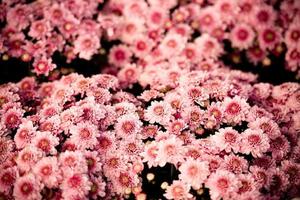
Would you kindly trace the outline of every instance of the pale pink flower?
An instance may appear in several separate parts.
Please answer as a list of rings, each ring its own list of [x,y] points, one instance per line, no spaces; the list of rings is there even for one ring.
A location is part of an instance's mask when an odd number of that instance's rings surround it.
[[[86,160],[82,152],[83,151],[66,151],[59,154],[59,164],[61,169],[63,173],[67,173],[69,171],[75,171],[85,173],[88,171]]]
[[[156,141],[152,141],[151,143],[145,145],[144,152],[143,151],[140,155],[142,156],[143,160],[143,162],[147,162],[147,164],[149,168],[158,166],[158,162],[157,159],[159,155],[158,156],[158,151],[159,147],[157,142]]]
[[[51,132],[40,132],[38,131],[32,139],[31,142],[32,146],[33,145],[37,148],[44,152],[44,153],[54,155],[57,153],[56,146],[59,145],[59,138],[51,134]]]
[[[41,150],[36,147],[32,146],[26,146],[25,148],[21,150],[18,154],[18,157],[16,158],[16,162],[19,169],[22,171],[28,172],[33,167],[36,162],[42,158],[43,154]]]
[[[218,0],[215,4],[216,10],[219,14],[220,12],[221,20],[227,24],[229,24],[237,20],[236,19],[236,18],[239,11],[239,8],[236,1],[234,0]]]
[[[93,55],[97,53],[97,51],[100,47],[100,41],[98,36],[94,34],[82,34],[84,35],[79,35],[75,41],[74,42],[74,52],[75,54],[79,54],[79,58],[84,58],[82,59],[90,60]]]
[[[210,197],[214,200],[222,198],[227,199],[230,195],[232,193],[237,191],[239,187],[240,184],[236,176],[232,173],[228,171],[222,170],[217,170],[217,171],[210,175],[206,183],[206,186],[210,189],[209,194],[210,192]]]
[[[125,17],[121,25],[120,38],[124,43],[127,43],[132,44],[134,41],[137,35],[142,35],[144,31],[145,33],[145,22],[142,18],[132,17]]]
[[[88,122],[81,122],[76,125],[70,127],[71,139],[71,140],[75,140],[74,141],[80,149],[85,149],[94,148],[97,143],[97,138],[100,134],[98,129],[97,126],[94,125]]]
[[[18,177],[18,171],[17,167],[9,167],[11,168],[2,169],[0,173],[0,191],[1,193],[8,194],[13,186]]]
[[[43,20],[39,20],[33,21],[30,27],[30,29],[28,33],[28,35],[34,38],[39,39],[45,38],[45,37],[50,35],[52,33],[50,33],[52,28],[51,25],[48,20],[42,19]]]
[[[56,65],[52,63],[52,59],[50,58],[45,57],[47,56],[42,56],[42,57],[35,59],[34,64],[33,62],[34,72],[38,75],[43,75],[48,76],[50,71],[51,71],[56,68]]]
[[[173,136],[168,136],[168,138],[160,141],[158,144],[158,148],[156,160],[157,160],[159,166],[161,167],[165,166],[166,163],[171,163],[175,165],[179,162],[181,162],[183,159],[182,153],[181,153],[183,148],[183,144],[182,140],[178,139],[176,136],[172,135]]]
[[[123,87],[129,87],[127,86],[137,82],[139,77],[140,73],[141,70],[134,64],[127,64],[119,71],[117,77],[119,78],[120,84]]]
[[[43,157],[42,159],[37,162],[33,168],[33,171],[37,178],[49,188],[53,188],[58,186],[60,182],[62,177],[61,178],[60,170],[58,166],[58,162],[56,157]]]
[[[19,149],[23,148],[28,144],[29,144],[31,140],[34,136],[37,133],[35,132],[36,128],[33,125],[32,121],[28,120],[24,120],[20,125],[18,130],[17,130],[16,134],[14,138],[14,142],[15,142],[17,148]]]
[[[193,195],[189,193],[190,187],[189,185],[184,183],[181,181],[175,180],[171,185],[167,187],[166,192],[164,195],[167,199],[181,200],[185,199],[189,199],[193,197]]]
[[[199,54],[202,58],[209,59],[209,58],[216,59],[224,52],[223,48],[216,38],[213,37],[206,33],[204,33],[199,37],[195,39],[195,43],[200,53]]]
[[[150,38],[143,35],[138,35],[140,36],[135,37],[133,43],[131,47],[133,52],[137,57],[142,58],[148,54],[150,52],[154,45],[152,40],[150,40]]]
[[[77,195],[77,197],[82,198],[84,198],[88,193],[92,185],[92,184],[89,180],[88,175],[74,172],[68,172],[68,173],[65,177],[64,175],[64,179],[61,185],[62,192],[62,196],[66,199],[72,198],[72,195]]]
[[[214,28],[219,26],[221,23],[221,17],[219,13],[215,7],[209,6],[205,8],[203,8],[202,7],[201,12],[199,12],[199,16],[197,18],[198,25],[200,30],[204,32],[211,32]]]
[[[233,98],[225,97],[224,102],[223,100],[224,114],[224,121],[228,123],[237,124],[238,124],[241,122],[246,120],[246,118],[248,111],[250,108],[249,104],[246,101],[246,100],[238,96],[236,96]]]
[[[208,162],[196,160],[190,158],[183,162],[179,168],[180,174],[179,173],[179,178],[185,183],[189,184],[190,185],[196,190],[202,187],[202,185],[209,175],[210,173]]]
[[[42,199],[40,192],[42,188],[42,185],[40,184],[38,180],[33,174],[29,173],[17,179],[14,186],[13,195],[15,199],[22,199],[35,200]]]
[[[179,55],[184,49],[186,44],[187,40],[186,38],[181,36],[181,35],[176,34],[168,33],[165,37],[161,42],[159,46],[160,51],[161,51],[164,58],[170,58],[173,56]]]
[[[223,168],[236,174],[240,174],[244,172],[247,172],[248,168],[248,164],[247,160],[242,157],[230,154],[230,155],[224,157],[224,164],[223,162],[221,168]]]
[[[115,45],[117,46],[113,46],[110,50],[108,58],[110,63],[115,65],[116,66],[121,67],[126,64],[130,62],[130,59],[132,55],[132,53],[128,47],[124,45]]]
[[[101,172],[102,168],[102,163],[100,161],[100,156],[98,152],[96,151],[85,151],[84,154],[87,164],[88,168],[88,171],[91,173],[96,174],[100,172]]]
[[[254,121],[249,123],[248,126],[249,127],[252,129],[259,129],[263,130],[264,133],[268,135],[270,139],[273,139],[277,137],[281,134],[279,126],[274,121],[269,118],[265,117],[261,117],[263,118],[258,118]]]
[[[165,124],[169,123],[170,119],[171,121],[173,111],[172,107],[167,102],[163,101],[152,101],[150,106],[146,109],[144,116],[145,116],[145,120],[149,121],[151,123],[159,123],[164,125]]]
[[[91,187],[90,191],[89,191],[93,199],[99,199],[99,197],[104,197],[106,194],[105,188],[106,184],[104,180],[103,180],[101,176],[97,177],[92,176],[90,180],[92,184]]]
[[[10,129],[14,129],[18,127],[21,122],[21,119],[23,115],[24,111],[20,109],[14,108],[10,108],[12,109],[8,109],[1,117],[1,123],[6,126],[6,128]]]
[[[276,18],[276,13],[272,7],[266,4],[256,4],[255,9],[254,7],[253,15],[251,15],[252,21],[251,19],[251,24],[253,27],[260,28],[268,26],[273,26],[273,24]]]
[[[139,132],[142,125],[142,124],[137,115],[135,114],[126,114],[128,115],[124,115],[119,118],[118,119],[116,124],[115,125],[115,129],[118,137],[123,138],[125,138],[130,135],[135,135]]]
[[[230,36],[231,42],[233,47],[237,47],[241,49],[245,49],[249,48],[252,44],[254,40],[255,36],[255,34],[251,27],[248,25],[244,23],[239,23],[241,24],[236,24],[234,28],[231,31]]]
[[[241,140],[241,152],[246,154],[250,154],[251,153],[253,157],[260,157],[268,150],[270,146],[269,141],[267,134],[264,134],[262,130],[260,129],[251,130],[253,129],[246,129],[241,135],[242,139]]]
[[[159,6],[154,6],[156,7],[151,6],[147,11],[147,16],[146,14],[147,20],[146,18],[146,23],[148,27],[157,29],[158,28],[162,28],[165,24],[168,19],[168,10],[166,10],[162,8]]]

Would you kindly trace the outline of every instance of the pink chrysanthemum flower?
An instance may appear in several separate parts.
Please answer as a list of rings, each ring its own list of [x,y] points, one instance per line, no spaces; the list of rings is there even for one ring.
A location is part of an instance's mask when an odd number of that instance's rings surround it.
[[[109,58],[109,63],[114,64],[116,66],[121,67],[125,65],[125,64],[130,62],[130,59],[132,55],[132,53],[128,47],[124,45],[119,45],[112,47],[110,50],[108,58]]]
[[[13,129],[18,127],[21,122],[21,119],[23,115],[24,111],[20,109],[14,108],[10,108],[12,109],[9,109],[3,114],[1,118],[1,122],[9,129]]]
[[[254,129],[259,129],[263,130],[264,133],[268,135],[270,139],[274,139],[280,135],[281,134],[280,131],[278,124],[277,124],[272,120],[271,119],[266,117],[261,117],[263,118],[258,118],[254,121],[249,123],[248,126],[249,128]]]
[[[253,45],[255,46],[249,48],[247,52],[247,56],[251,62],[255,64],[256,65],[264,59],[266,55],[266,51],[260,48],[261,47],[257,45]]]
[[[172,116],[173,110],[169,103],[168,103],[164,101],[152,101],[151,104],[146,110],[144,115],[145,119],[151,123],[158,123],[163,125],[169,123],[169,120],[170,122]]]
[[[156,160],[157,160],[160,167],[162,167],[167,163],[171,163],[175,165],[183,160],[182,152],[183,146],[183,142],[179,139],[173,135],[174,136],[170,136],[166,139],[162,140],[158,143],[158,148]]]
[[[34,72],[38,75],[43,75],[48,76],[49,72],[53,70],[55,67],[56,69],[56,65],[52,63],[52,59],[50,58],[46,58],[46,56],[42,56],[42,57],[35,59],[34,64],[33,62]]]
[[[33,171],[37,178],[41,180],[41,182],[45,184],[48,188],[53,188],[58,186],[60,182],[62,177],[61,176],[60,171],[58,166],[58,162],[56,157],[43,157],[42,159],[37,162],[33,168]]]
[[[90,33],[89,35],[85,34],[86,35],[79,35],[75,41],[74,42],[74,52],[75,54],[79,54],[79,58],[84,58],[82,59],[90,60],[93,54],[97,53],[97,51],[100,47],[100,41],[98,36],[93,34],[91,35]]]
[[[284,173],[288,175],[289,181],[289,183],[296,183],[294,184],[299,185],[300,183],[300,164],[289,160],[284,160],[281,164],[282,168],[281,168],[284,172]]]
[[[123,21],[121,25],[120,38],[124,43],[128,43],[131,44],[134,42],[135,38],[135,36],[141,35],[145,30],[144,20],[140,18],[134,17],[126,17]]]
[[[239,97],[240,96],[236,96],[233,98],[225,97],[224,102],[223,100],[224,112],[225,121],[228,123],[238,124],[239,123],[246,120],[246,116],[250,107],[246,100]]]
[[[14,184],[18,177],[18,174],[17,167],[9,167],[11,168],[2,169],[0,173],[0,191],[1,193],[8,194],[11,190],[11,189],[14,185]]]
[[[105,188],[106,184],[104,180],[103,180],[101,176],[97,177],[92,176],[90,182],[91,180],[92,186],[91,184],[90,194],[93,200],[94,199],[99,199],[99,197],[104,197],[106,195]]]
[[[21,171],[25,171],[26,172],[30,170],[33,166],[43,155],[42,151],[36,147],[32,146],[27,146],[18,153],[18,157],[16,158],[16,162],[18,167]]]
[[[276,13],[271,6],[264,4],[259,4],[255,6],[253,15],[251,16],[252,18],[251,23],[253,27],[262,28],[260,27],[272,26],[276,18]]]
[[[217,170],[216,172],[210,175],[206,183],[206,186],[210,189],[209,194],[210,192],[210,197],[215,200],[218,199],[222,198],[227,199],[230,195],[232,193],[237,191],[239,187],[239,182],[236,176],[232,173],[228,171],[222,170]]]
[[[97,143],[97,138],[100,134],[98,129],[97,126],[94,125],[88,122],[81,122],[76,125],[71,127],[70,126],[71,140],[74,140],[79,148],[82,149],[94,148]]]
[[[281,38],[280,31],[281,33],[281,30],[277,28],[270,27],[267,27],[260,29],[258,33],[258,39],[260,47],[265,50],[265,49],[269,49],[270,50],[274,48],[276,44],[280,42]]]
[[[269,139],[267,135],[263,133],[261,129],[257,129],[253,130],[251,129],[247,129],[241,134],[241,138],[242,136],[240,147],[241,145],[241,152],[246,154],[250,154],[251,153],[253,157],[260,157],[270,148]]]
[[[137,174],[131,173],[133,172],[124,171],[120,171],[120,172],[116,174],[112,180],[113,187],[115,192],[119,194],[124,194],[126,189],[128,188],[132,188],[137,186],[139,181],[138,178]]]
[[[184,49],[186,42],[186,38],[181,36],[177,34],[172,34],[170,33],[165,36],[165,37],[161,42],[159,48],[165,58],[170,58],[173,56],[179,55]]]
[[[269,190],[271,194],[280,195],[281,192],[286,191],[284,190],[288,187],[289,181],[288,183],[288,178],[287,174],[286,174],[278,168],[274,168],[270,170],[268,170],[268,176],[267,183],[265,187]]]
[[[291,148],[290,144],[286,137],[283,135],[281,135],[275,138],[270,140],[270,149],[269,149],[272,153],[272,155],[273,159],[277,160],[281,160],[284,157],[290,152],[290,148]]]
[[[149,168],[158,166],[158,162],[157,159],[158,155],[158,151],[159,147],[157,142],[153,141],[150,143],[145,145],[144,152],[143,151],[140,155],[142,156],[143,160],[143,162],[147,162],[147,164]]]
[[[59,145],[59,138],[51,134],[51,132],[36,132],[35,136],[32,139],[31,144],[42,151],[47,154],[55,155],[57,153],[56,146]]]
[[[198,25],[201,31],[207,32],[211,32],[214,28],[220,25],[221,21],[221,17],[219,13],[216,9],[217,8],[210,6],[212,7],[208,7],[201,9],[201,11],[197,19]]]
[[[204,33],[199,37],[195,39],[195,43],[197,47],[199,50],[199,55],[204,58],[207,59],[211,58],[213,59],[217,59],[223,52],[224,51],[222,46],[221,45],[217,40],[217,39],[213,37],[206,33]]]
[[[138,133],[139,132],[142,125],[141,121],[140,121],[138,116],[135,114],[128,114],[120,117],[115,125],[115,129],[118,137],[122,138],[126,138],[129,135],[134,135]]]
[[[29,173],[17,179],[14,186],[13,195],[15,199],[27,199],[29,200],[42,199],[40,192],[40,191],[42,188],[42,186],[33,174]]]
[[[223,168],[236,174],[240,174],[247,171],[248,169],[248,164],[247,160],[242,157],[234,155],[229,155],[224,157],[224,164],[223,162],[221,168]]]
[[[252,44],[254,40],[255,36],[255,34],[251,27],[248,25],[244,23],[239,23],[241,24],[237,24],[231,31],[230,37],[233,47],[237,47],[241,49],[245,49],[249,48]]]
[[[72,200],[72,195],[76,194],[80,199],[85,197],[90,189],[92,185],[92,184],[89,180],[88,176],[86,174],[82,174],[74,172],[69,172],[68,175],[65,176],[63,181],[61,185],[62,192],[62,196],[66,199],[69,199],[70,196]]]
[[[236,1],[232,0],[217,0],[214,6],[216,7],[217,12],[219,12],[221,16],[221,20],[227,24],[234,22],[236,17],[237,17],[238,11],[239,13],[239,8]]]
[[[189,158],[191,159],[188,159],[184,162],[182,164],[179,168],[180,174],[179,173],[179,178],[185,183],[189,184],[190,185],[196,190],[202,187],[202,183],[206,180],[210,173],[208,163],[209,162],[196,160]]]
[[[85,173],[88,171],[86,160],[82,152],[80,151],[66,151],[59,154],[59,165],[63,173],[65,173],[69,171],[75,171]]]
[[[254,178],[253,178],[251,174],[240,174],[239,173],[238,178],[241,183],[241,185],[239,188],[237,192],[237,194],[234,194],[235,198],[239,198],[240,196],[243,200],[243,198],[248,196],[249,199],[256,197],[256,199],[260,197],[260,193],[258,189],[257,185]],[[245,200],[247,199],[246,197]]]
[[[89,172],[94,174],[99,173],[102,169],[102,163],[100,161],[100,157],[97,151],[85,151],[84,154],[85,158],[87,163],[88,169]]]
[[[127,86],[137,82],[140,74],[140,70],[136,65],[132,64],[127,64],[126,66],[121,69],[118,73],[117,77],[119,78],[120,84],[123,87],[129,87]]]
[[[298,43],[299,45],[300,39],[300,22],[296,23],[294,23],[290,24],[289,28],[288,29],[285,33],[285,38],[284,36],[285,42],[286,43],[288,47],[296,47]]]
[[[166,192],[164,195],[167,199],[173,199],[177,200],[190,199],[194,196],[193,195],[189,193],[190,187],[189,185],[177,180],[175,180],[171,185],[167,187]]]
[[[142,36],[137,36],[134,40],[132,47],[132,50],[135,55],[140,58],[142,58],[148,54],[151,50],[154,44],[153,43],[149,38],[144,36],[145,35],[140,35]]]
[[[43,20],[39,20],[32,22],[32,23],[29,30],[28,35],[34,38],[39,39],[46,38],[44,37],[49,36],[50,33],[52,28],[51,25],[48,20],[42,19]]]
[[[185,129],[187,126],[184,120],[180,119],[170,122],[167,128],[167,131],[172,134],[179,135],[183,129]]]
[[[168,11],[164,9],[159,6],[154,6],[156,7],[151,6],[147,13],[146,18],[147,18],[146,21],[147,26],[151,28],[155,28],[155,29],[163,27],[166,22],[168,18]]]
[[[36,81],[34,77],[26,77],[24,78],[17,84],[20,89],[25,91],[30,90],[34,90],[37,85]]]
[[[15,142],[17,148],[19,149],[23,148],[28,144],[29,144],[31,140],[34,136],[36,133],[36,129],[33,125],[32,121],[28,120],[25,120],[20,124],[19,129],[18,129],[14,138],[14,142]]]
[[[114,149],[116,146],[115,142],[116,138],[115,137],[115,133],[113,132],[103,132],[97,139],[98,142],[96,146],[95,145],[95,149],[101,153],[104,153],[109,151],[110,150]]]

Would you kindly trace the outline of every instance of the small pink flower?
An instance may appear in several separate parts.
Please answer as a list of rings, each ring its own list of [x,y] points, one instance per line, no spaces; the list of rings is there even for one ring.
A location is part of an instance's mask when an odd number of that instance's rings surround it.
[[[242,157],[241,157],[234,155],[229,155],[224,157],[224,162],[221,168],[223,168],[236,174],[240,174],[247,171],[248,169],[248,164],[247,160]]]
[[[32,138],[31,143],[33,145],[37,148],[44,152],[44,153],[54,155],[58,152],[57,151],[55,147],[59,144],[59,138],[51,134],[51,132],[36,132],[35,136]]]
[[[151,28],[162,28],[165,24],[168,18],[168,11],[164,9],[159,6],[154,6],[156,7],[150,7],[146,16],[147,17],[146,22],[147,26],[149,26]]]
[[[157,160],[160,167],[166,166],[164,165],[167,163],[171,163],[175,165],[179,162],[181,162],[183,158],[182,153],[179,152],[182,152],[183,146],[182,148],[183,143],[182,141],[173,135],[168,137],[165,139],[161,140],[158,144],[158,148],[156,160]]]
[[[82,59],[90,60],[93,54],[96,54],[98,49],[100,48],[100,43],[99,38],[97,35],[91,34],[85,34],[83,35],[79,35],[75,41],[74,42],[74,52],[75,54],[79,54],[79,58],[84,58]]]
[[[62,177],[61,176],[60,171],[58,166],[58,162],[56,157],[43,157],[42,159],[37,162],[33,168],[33,171],[34,173],[37,177],[39,179],[49,188],[57,187],[59,184]]]
[[[221,17],[218,11],[217,11],[215,7],[208,7],[201,9],[201,12],[200,12],[198,17],[197,20],[201,31],[207,32],[211,32],[214,28],[220,25],[221,21]]]
[[[61,185],[62,192],[62,196],[67,199],[69,199],[70,196],[72,199],[72,195],[76,195],[75,194],[80,198],[84,198],[87,195],[89,190],[90,190],[92,184],[89,180],[88,176],[85,174],[76,173],[72,172],[69,172],[69,174],[65,176],[63,181]]]
[[[199,37],[195,39],[195,43],[200,52],[199,55],[204,58],[207,59],[209,58],[216,59],[224,52],[223,48],[216,38],[213,37],[206,33],[204,33]]]
[[[250,154],[251,153],[253,157],[260,157],[270,148],[269,139],[267,135],[263,133],[261,129],[256,129],[254,130],[250,129],[246,129],[241,135],[242,139],[241,140],[241,152],[246,154]]]
[[[206,185],[210,190],[210,195],[212,199],[218,199],[222,198],[227,199],[230,195],[232,193],[237,191],[239,187],[239,182],[237,178],[233,173],[223,170],[217,170],[216,172],[210,175],[206,183]]]
[[[38,20],[33,22],[31,25],[28,35],[34,38],[39,39],[46,38],[44,37],[49,36],[52,28],[48,20],[42,19],[43,20]]]
[[[239,123],[246,120],[246,116],[250,107],[248,103],[247,103],[245,99],[238,97],[240,96],[236,96],[233,98],[225,97],[224,102],[223,100],[224,112],[225,121],[228,123],[238,124]]]
[[[33,125],[32,121],[28,120],[25,121],[20,124],[20,125],[14,138],[14,142],[15,142],[17,148],[19,149],[23,148],[28,144],[29,144],[31,140],[34,136],[36,132],[36,129]]]
[[[125,138],[130,135],[136,135],[140,130],[142,124],[137,115],[135,114],[128,114],[120,117],[115,125],[115,129],[118,137],[123,138]]]
[[[103,180],[101,176],[97,177],[93,177],[92,175],[91,181],[92,185],[91,186],[90,193],[93,199],[99,199],[99,197],[104,197],[106,194],[105,188],[106,184],[104,180]]]
[[[167,199],[172,199],[176,200],[189,199],[193,197],[193,195],[189,193],[190,187],[189,185],[177,180],[177,182],[175,179],[171,185],[167,187],[166,192],[164,195]]]
[[[276,12],[274,12],[273,8],[270,6],[266,4],[259,4],[255,6],[253,15],[250,17],[252,17],[251,24],[254,27],[260,28],[268,26],[273,26],[273,24],[276,18]]]
[[[184,49],[187,39],[186,38],[181,36],[182,35],[168,33],[165,37],[161,42],[159,48],[164,58],[170,58],[173,56],[179,55]]]
[[[128,47],[124,45],[118,45],[111,48],[109,54],[109,61],[110,63],[115,65],[119,67],[121,67],[126,64],[130,62],[130,59],[132,55],[132,53]]]
[[[171,106],[167,103],[163,101],[152,101],[150,106],[147,109],[145,113],[145,119],[151,123],[155,123],[156,122],[162,124],[167,124],[171,119],[171,118],[173,111]]]
[[[50,58],[46,58],[46,56],[42,56],[42,57],[35,59],[34,64],[33,62],[34,72],[38,75],[43,75],[48,76],[50,71],[52,71],[55,67],[56,69],[56,65],[52,63],[52,59]]]
[[[42,186],[39,182],[34,176],[34,175],[30,173],[28,174],[23,176],[17,179],[14,186],[13,195],[15,199],[28,199],[32,200],[37,199],[42,199],[40,192],[42,188]]]
[[[21,117],[22,119],[23,113],[24,111],[20,109],[12,108],[11,108],[4,113],[1,118],[2,124],[6,126],[9,129],[13,129],[18,127],[21,122]]]
[[[88,122],[81,122],[74,126],[70,127],[71,139],[72,140],[75,142],[80,149],[89,149],[94,148],[97,143],[97,138],[100,134],[98,128],[94,125]]]
[[[120,83],[123,87],[129,87],[127,86],[137,82],[140,73],[140,69],[135,65],[131,64],[129,64],[125,65],[118,73],[117,78],[118,76]]]
[[[271,27],[267,27],[260,29],[258,33],[258,38],[259,44],[262,49],[269,49],[269,50],[274,48],[276,44],[280,42],[281,38],[280,31],[281,33],[280,29]]]
[[[248,126],[252,129],[259,129],[263,130],[264,133],[268,135],[270,139],[274,139],[275,138],[281,134],[280,131],[279,126],[272,120],[266,117],[261,117],[263,118],[258,118],[254,121],[249,123]]]
[[[94,174],[99,173],[102,169],[102,163],[100,161],[100,157],[97,151],[85,151],[84,154],[85,158],[87,163],[88,169],[89,172]]]
[[[13,186],[18,177],[18,174],[17,167],[9,167],[11,168],[2,169],[0,173],[0,192],[6,194],[8,194]]]
[[[159,155],[158,156],[158,151],[159,147],[157,142],[153,141],[152,142],[146,145],[145,144],[144,152],[141,153],[142,159],[143,157],[143,162],[147,162],[147,164],[149,168],[158,166],[158,162],[157,159]]]
[[[85,173],[88,171],[86,160],[82,152],[80,151],[66,151],[59,154],[59,164],[61,169],[63,173],[66,173],[70,171],[75,171]]]
[[[142,58],[148,54],[150,52],[154,45],[152,41],[147,37],[143,35],[141,35],[136,37],[135,37],[133,42],[132,49],[133,52],[137,57]]]
[[[245,49],[249,48],[252,44],[254,40],[255,36],[255,34],[251,27],[248,25],[244,23],[239,23],[241,24],[238,24],[232,29],[231,34],[230,36],[233,47],[237,47],[241,49]]]
[[[26,146],[25,148],[21,150],[18,154],[18,158],[17,156],[16,161],[18,168],[22,171],[26,171],[24,172],[30,171],[30,170],[34,165],[43,155],[42,151],[36,147],[32,146]]]
[[[196,190],[202,187],[202,183],[206,180],[210,173],[209,169],[208,162],[204,161],[202,161],[191,159],[189,159],[182,163],[182,164],[179,168],[180,173],[179,178],[184,182],[191,185],[193,188],[194,189]]]

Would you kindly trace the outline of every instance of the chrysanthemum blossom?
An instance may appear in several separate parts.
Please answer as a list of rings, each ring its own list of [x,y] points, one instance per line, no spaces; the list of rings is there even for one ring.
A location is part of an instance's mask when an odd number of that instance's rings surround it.
[[[237,177],[232,173],[228,171],[222,170],[217,170],[216,172],[210,175],[206,183],[206,186],[210,189],[209,194],[210,192],[210,197],[215,200],[218,199],[222,198],[226,199],[229,198],[231,193],[236,192],[239,187],[239,183]]]
[[[14,186],[13,195],[15,199],[27,199],[29,200],[42,199],[40,192],[42,186],[37,179],[32,173],[29,173],[17,179]]]
[[[244,23],[242,23],[235,25],[235,26],[231,31],[230,37],[232,45],[241,49],[245,49],[249,48],[252,44],[254,40],[255,36],[255,34],[251,27],[248,25]]]
[[[88,171],[86,160],[82,152],[80,151],[67,151],[60,153],[58,160],[59,161],[59,165],[63,173],[65,173],[69,171],[75,171],[85,173]]]
[[[8,194],[13,186],[18,177],[18,174],[17,167],[9,167],[11,168],[2,169],[0,173],[0,192],[5,193],[3,194]]]
[[[221,43],[218,42],[216,38],[213,37],[206,33],[204,33],[199,37],[195,39],[195,43],[197,47],[199,50],[199,55],[203,58],[207,59],[211,58],[216,60],[223,52],[224,51],[222,45],[221,47]]]
[[[33,62],[34,72],[38,75],[43,75],[48,76],[50,71],[52,71],[55,67],[56,69],[56,65],[52,63],[52,59],[50,58],[46,58],[46,56],[43,56],[40,58],[35,59],[34,64]]]
[[[190,158],[183,162],[179,168],[180,173],[179,176],[180,180],[181,180],[187,184],[191,185],[195,190],[199,189],[205,181],[210,174],[209,165],[208,167],[208,162],[204,161],[196,160]]]
[[[55,147],[59,144],[59,138],[51,134],[51,132],[37,132],[33,138],[32,139],[31,144],[42,151],[47,154],[51,154],[53,155],[57,153],[57,151]]]
[[[70,126],[71,140],[73,140],[75,142],[80,149],[86,149],[95,147],[95,146],[97,143],[97,138],[100,134],[98,129],[97,126],[94,125],[88,122],[81,122],[76,125],[71,127]]]
[[[247,154],[252,154],[252,156],[256,157],[260,157],[268,150],[270,146],[269,142],[269,138],[266,133],[265,135],[261,129],[254,129],[256,130],[250,129],[246,129],[241,135],[241,152]]]
[[[167,124],[171,119],[171,118],[173,111],[173,110],[169,103],[168,103],[164,101],[152,101],[150,106],[146,109],[145,114],[145,119],[151,123]]]
[[[224,112],[225,121],[228,123],[238,124],[239,123],[246,120],[246,118],[248,111],[250,107],[246,100],[238,96],[236,96],[233,98],[225,97],[224,102],[223,100]]]
[[[236,174],[240,174],[247,171],[248,169],[248,164],[247,160],[242,157],[234,155],[229,155],[224,157],[224,162],[222,166],[223,168]]]
[[[109,56],[108,55],[109,61],[110,63],[115,65],[116,66],[120,67],[127,63],[129,63],[130,59],[132,55],[132,53],[128,46],[122,45],[117,45],[119,46],[115,46],[110,49]]]
[[[61,180],[61,172],[59,168],[57,158],[55,157],[43,157],[42,159],[37,162],[33,168],[33,171],[37,178],[41,180],[42,184],[43,183],[49,188],[57,187],[59,184]]]
[[[30,171],[30,170],[38,160],[42,158],[43,154],[41,150],[36,147],[32,146],[26,146],[25,148],[21,150],[18,154],[18,158],[17,156],[16,161],[18,168],[22,171],[26,171],[24,172]]]
[[[173,199],[178,200],[189,199],[193,197],[193,195],[189,193],[190,187],[189,185],[184,183],[181,181],[175,180],[177,181],[173,181],[173,183],[169,186],[167,187],[166,192],[164,195],[167,199]]]
[[[75,41],[74,42],[74,53],[79,54],[79,58],[84,58],[82,59],[90,60],[93,54],[97,53],[97,51],[100,47],[100,43],[99,38],[97,35],[92,34],[92,35],[85,34],[83,35],[79,35]]]
[[[157,142],[154,141],[149,144],[146,144],[144,150],[145,151],[141,153],[142,159],[143,157],[143,162],[147,162],[147,164],[149,168],[158,166],[158,163],[157,158],[159,155],[158,156],[158,151],[159,147]]]
[[[280,130],[278,124],[277,124],[272,120],[271,119],[266,117],[261,117],[263,118],[258,118],[254,121],[249,123],[248,126],[253,129],[259,129],[263,130],[264,133],[268,135],[270,139],[274,139],[280,135]]]
[[[133,135],[137,134],[140,130],[142,124],[139,118],[136,114],[128,114],[120,117],[115,125],[115,129],[118,137],[123,138],[127,138],[125,137],[133,134]]]
[[[238,151],[239,153],[240,145],[240,134],[235,130],[230,127],[225,127],[227,128],[223,128],[219,129],[217,133],[213,136],[213,140],[220,149],[220,150],[224,150],[229,153],[230,152],[232,151],[237,153]]]

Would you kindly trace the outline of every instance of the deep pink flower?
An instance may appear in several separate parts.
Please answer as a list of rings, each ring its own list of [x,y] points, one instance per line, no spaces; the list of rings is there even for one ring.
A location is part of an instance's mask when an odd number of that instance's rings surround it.
[[[15,199],[40,199],[42,198],[40,192],[42,186],[37,179],[33,174],[29,173],[21,177],[16,180],[13,192],[13,197],[14,195]]]
[[[164,195],[167,199],[173,199],[177,200],[184,199],[189,199],[193,197],[193,195],[189,193],[190,187],[189,185],[177,180],[178,181],[173,181],[173,183],[169,186],[167,187],[166,192]]]

